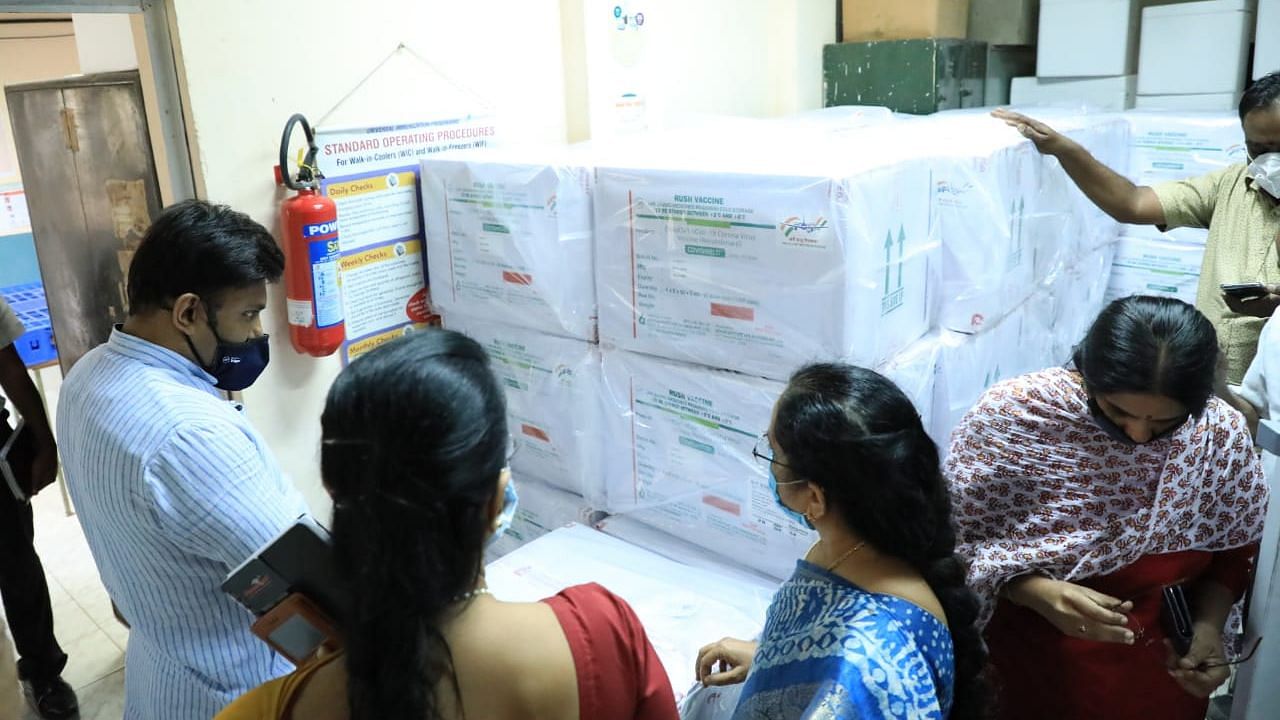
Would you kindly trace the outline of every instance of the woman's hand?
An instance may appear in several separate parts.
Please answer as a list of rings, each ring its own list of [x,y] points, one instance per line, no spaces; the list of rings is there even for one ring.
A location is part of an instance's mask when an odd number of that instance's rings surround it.
[[[746,679],[754,656],[758,647],[758,643],[729,638],[725,638],[717,642],[703,647],[698,653],[696,672],[698,680],[708,686],[721,686],[741,683]]]
[[[1166,641],[1168,651],[1167,664],[1170,674],[1187,693],[1198,698],[1207,698],[1231,676],[1226,662],[1221,631],[1209,626],[1197,623],[1193,640],[1188,653],[1182,658],[1177,657],[1170,642]]]
[[[1009,582],[1004,593],[1011,602],[1030,608],[1041,615],[1065,635],[1091,640],[1133,645],[1135,635],[1128,627],[1128,614],[1133,608],[1132,602],[1117,599],[1083,586],[1039,576],[1028,576]]]

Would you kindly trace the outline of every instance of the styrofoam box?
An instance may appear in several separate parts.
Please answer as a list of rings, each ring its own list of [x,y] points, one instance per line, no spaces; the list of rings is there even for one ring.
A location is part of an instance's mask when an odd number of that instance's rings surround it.
[[[1015,105],[1043,105],[1073,107],[1087,106],[1103,110],[1117,111],[1131,108],[1135,105],[1137,78],[1134,74],[1108,77],[1081,77],[1067,78],[1021,77],[1011,79],[1010,102]]]
[[[1042,77],[1073,77],[1131,75],[1137,70],[1138,31],[1140,17],[1138,0],[1041,0],[1037,52],[1037,73]]]
[[[910,153],[910,133],[876,133],[892,125],[864,129],[855,140],[781,152],[774,146],[755,157],[741,148],[771,143],[757,136],[748,145],[707,143],[659,159],[667,168],[600,167],[596,176],[596,230],[601,342],[625,349],[783,380],[801,363],[818,358],[847,357],[868,366],[884,360],[923,335],[931,327],[931,293],[939,247],[933,231],[929,163],[923,158],[896,157],[889,138],[897,138],[899,155]],[[700,159],[701,171],[666,169],[690,161],[690,156]]]
[[[1200,245],[1189,245],[1136,237],[1123,237],[1120,242],[1107,295],[1107,301],[1131,295],[1156,295],[1173,297],[1195,305],[1198,285],[1205,248]]]
[[[1238,108],[1239,92],[1230,92],[1226,93],[1190,94],[1138,95],[1134,107],[1146,110],[1193,111],[1231,111]]]
[[[486,552],[486,560],[493,561],[557,529],[575,523],[590,526],[598,524],[604,517],[604,513],[594,508],[582,497],[519,475],[513,470],[511,481],[515,484],[519,499],[517,510],[510,527]]]
[[[744,565],[775,578],[785,578],[814,539],[812,532],[783,515],[775,503],[765,469],[752,457],[752,450],[769,425],[773,405],[785,386],[780,383],[619,351],[605,351],[606,415],[604,426],[608,512],[628,516],[718,554],[739,558]]]
[[[1280,27],[1280,0],[1258,0],[1255,40],[1255,51],[1253,65],[1253,79],[1258,79],[1271,72],[1280,71],[1280,43],[1268,41],[1274,28]],[[1256,40],[1262,38],[1261,42]]]
[[[1211,0],[1148,7],[1143,10],[1139,69],[1138,92],[1142,95],[1233,93],[1243,89],[1255,17],[1251,0]]]
[[[534,602],[553,595],[571,586],[595,582],[624,599],[635,611],[657,653],[678,700],[694,685],[698,648],[726,636],[751,638],[759,635],[777,584],[707,567],[687,566],[581,525],[554,531],[486,566],[485,583],[499,599],[515,602]]]
[[[583,163],[582,151],[568,148],[528,148],[462,151],[424,160],[421,164],[423,210],[427,240],[428,265],[434,305],[443,312],[460,311],[550,333],[592,341],[596,338],[596,299],[594,281],[592,227],[592,171]]]
[[[549,335],[532,330],[476,318],[459,312],[447,312],[443,317],[444,326],[472,337],[487,350],[494,370],[506,389],[509,431],[516,444],[511,468],[514,476],[534,478],[579,495],[598,508],[605,503],[601,458],[603,439],[599,434],[602,376],[599,348],[583,341]]]

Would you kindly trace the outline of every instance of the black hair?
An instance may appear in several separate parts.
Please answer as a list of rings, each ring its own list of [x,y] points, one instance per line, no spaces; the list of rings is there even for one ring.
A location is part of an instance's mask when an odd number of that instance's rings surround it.
[[[481,345],[461,334],[444,330],[427,330],[397,340],[356,359],[338,376],[329,393],[322,417],[322,476],[335,501],[332,532],[337,568],[347,582],[351,601],[343,622],[351,719],[382,720],[389,718],[440,719],[460,698],[451,652],[440,628],[460,597],[474,588],[482,572],[484,542],[491,530],[490,506],[494,501],[508,443],[505,397]],[[452,685],[454,698],[442,697],[437,690]]]
[[[1173,298],[1148,296],[1131,296],[1114,301],[1102,311],[1074,352],[1073,361],[1091,394],[1130,393],[1161,395],[1179,402],[1197,417],[1202,413],[1214,391],[1219,351],[1217,335],[1211,322],[1191,305]]]
[[[259,282],[276,282],[283,274],[285,258],[268,229],[245,214],[224,206],[197,200],[187,200],[166,208],[148,228],[129,266],[127,294],[131,314],[168,307],[176,298],[186,293],[195,293],[212,306],[223,292],[250,286]]]
[[[989,712],[989,691],[985,673],[986,649],[977,625],[980,603],[966,584],[966,567],[957,553],[949,490],[941,471],[938,449],[926,433],[914,405],[893,382],[871,370],[844,364],[813,364],[796,371],[778,402],[771,436],[787,458],[787,464],[797,476],[822,488],[829,502],[853,532],[880,551],[901,559],[919,572],[942,604],[953,641],[955,656],[954,702],[949,717],[955,720],[986,718]]]
[[[1242,122],[1249,113],[1255,110],[1269,108],[1280,105],[1280,69],[1263,76],[1254,81],[1244,92],[1239,103],[1239,116]]]

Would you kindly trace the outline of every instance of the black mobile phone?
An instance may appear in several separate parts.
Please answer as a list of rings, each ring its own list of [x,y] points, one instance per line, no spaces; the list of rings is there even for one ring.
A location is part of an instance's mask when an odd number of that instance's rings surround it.
[[[1267,288],[1262,283],[1240,283],[1238,284],[1224,284],[1220,285],[1221,291],[1225,294],[1240,299],[1251,299],[1263,297],[1268,294]]]
[[[1189,652],[1194,636],[1193,617],[1183,587],[1176,585],[1163,588],[1162,599],[1163,600],[1161,618],[1164,631],[1178,657],[1183,657]]]

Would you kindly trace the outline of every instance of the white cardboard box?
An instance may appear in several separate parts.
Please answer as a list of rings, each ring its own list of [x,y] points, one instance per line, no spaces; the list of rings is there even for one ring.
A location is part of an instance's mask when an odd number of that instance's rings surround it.
[[[931,334],[918,341],[886,363],[875,369],[894,382],[911,400],[921,418],[923,426],[928,430],[932,425],[934,413],[935,389],[938,365],[940,361],[942,346],[937,334]]]
[[[773,405],[784,386],[780,383],[619,351],[605,351],[606,415],[604,426],[608,512],[622,514],[718,554],[739,559],[744,565],[775,578],[787,578],[799,558],[814,540],[813,533],[781,514],[769,486],[765,468],[752,457],[752,450],[769,425]]]
[[[604,441],[600,433],[602,374],[599,347],[579,340],[558,337],[523,328],[474,318],[457,311],[444,314],[444,326],[472,337],[488,351],[495,372],[506,389],[509,431],[516,444],[512,465],[513,476],[533,478],[584,497],[592,506],[603,507],[605,501],[601,454]]]
[[[1255,49],[1253,65],[1253,79],[1258,79],[1271,72],[1280,71],[1280,43],[1266,40],[1271,38],[1275,28],[1280,28],[1280,0],[1258,0],[1255,39]],[[1261,43],[1257,40],[1262,37]]]
[[[1137,71],[1140,8],[1138,0],[1041,0],[1038,40],[1037,72],[1040,77],[1074,77],[1131,75]]]
[[[1211,0],[1149,7],[1143,9],[1138,88],[1140,95],[1235,93],[1243,89],[1255,17],[1251,0]],[[1275,37],[1273,28],[1268,33],[1271,43]]]
[[[1210,112],[1151,110],[1139,109],[1124,114],[1130,128],[1129,178],[1138,185],[1152,186],[1162,183],[1207,174],[1246,160],[1243,131],[1236,112]],[[1154,226],[1124,226],[1124,235],[1202,245],[1207,241],[1207,230],[1192,228],[1180,228],[1163,233]]]
[[[1049,327],[1051,341],[1046,365],[1061,364],[1070,360],[1075,348],[1083,339],[1087,331],[1107,303],[1106,292],[1109,286],[1118,242],[1095,250],[1080,259],[1064,272],[1054,278],[1048,286],[1048,295],[1051,299]],[[1033,304],[1033,308],[1043,319],[1044,305]]]
[[[1107,293],[1107,301],[1134,295],[1154,295],[1175,297],[1194,306],[1205,248],[1201,245],[1191,245],[1164,241],[1141,237],[1123,237],[1120,242]]]
[[[492,561],[560,528],[576,523],[590,527],[597,525],[604,517],[604,513],[594,508],[582,497],[520,475],[513,470],[512,477],[519,499],[517,510],[510,527],[504,535],[496,540],[486,552],[486,559]]]
[[[934,415],[932,435],[944,456],[948,451],[952,432],[962,418],[988,388],[998,382],[1051,365],[1053,350],[1052,333],[1045,320],[1043,307],[1049,297],[1047,293],[1040,293],[995,325],[975,334],[941,331],[940,338],[942,347],[935,390]]]
[[[1134,106],[1136,97],[1137,75],[1120,75],[1122,76],[1053,78],[1045,77],[1023,77],[1013,78],[1010,90],[1010,102],[1015,105],[1042,106],[1054,106],[1078,108],[1085,107],[1111,111],[1125,110]]]
[[[549,333],[591,341],[596,339],[596,303],[593,263],[591,172],[579,150],[567,148],[533,148],[515,150],[497,149],[451,153],[421,162],[422,196],[433,304],[443,313],[459,311]]]
[[[1130,128],[1129,177],[1137,184],[1150,186],[1163,182],[1206,174],[1246,161],[1243,130],[1236,112],[1184,112],[1149,110],[1136,110],[1124,114]]]
[[[628,350],[780,379],[806,361],[847,357],[869,366],[884,360],[926,333],[932,323],[931,293],[937,273],[938,244],[931,207],[930,165],[925,159],[895,158],[891,138],[910,145],[910,134],[891,124],[867,128],[840,143],[819,132],[823,143],[784,149],[757,135],[750,142],[766,147],[757,156],[742,151],[743,144],[708,138],[701,146],[670,153],[636,170],[621,166],[599,168],[596,191],[597,286],[600,293],[600,341]],[[691,155],[705,162],[701,171],[681,170]]]
[[[636,612],[666,671],[678,701],[694,684],[698,648],[726,636],[748,638],[758,636],[777,585],[712,568],[685,565],[580,525],[554,531],[486,566],[486,584],[499,599],[515,602],[534,602],[553,595],[570,586],[596,582],[626,601]]]
[[[1238,106],[1240,94],[1234,91],[1223,93],[1191,94],[1137,95],[1134,107],[1145,110],[1150,110],[1223,112],[1235,110]]]
[[[1010,128],[989,118],[947,117],[928,133],[930,150],[935,152],[934,186],[942,247],[942,263],[939,322],[942,327],[970,333],[998,320],[1032,293],[1038,280],[1031,230],[1035,227],[1034,215],[1040,211],[1039,193],[1045,161],[1031,144]],[[1065,203],[1058,212],[1068,213]]]

